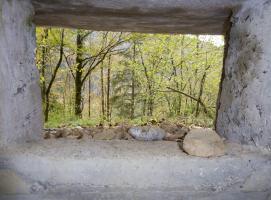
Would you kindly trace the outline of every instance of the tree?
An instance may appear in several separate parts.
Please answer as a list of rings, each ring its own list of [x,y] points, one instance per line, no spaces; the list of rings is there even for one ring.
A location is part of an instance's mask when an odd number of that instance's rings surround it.
[[[48,120],[49,115],[50,99],[50,93],[57,74],[62,62],[64,50],[64,29],[59,30],[55,31],[49,31],[45,28],[43,31],[42,38],[45,42],[47,44],[51,44],[48,42],[48,38],[49,32],[52,36],[51,45],[59,51],[59,56],[58,60],[56,64],[53,68],[49,76],[45,76],[45,71],[47,67],[49,64],[47,59],[46,58],[50,57],[50,48],[45,46],[42,46],[42,60],[40,70],[41,68],[42,88],[43,99],[45,104],[44,115],[45,122],[49,121]],[[56,34],[60,36],[58,36],[54,35]],[[54,55],[54,50],[53,53]]]
[[[118,47],[124,43],[123,34],[121,33],[115,33],[103,32],[99,33],[95,32],[81,30],[77,30],[76,37],[76,44],[75,53],[73,48],[71,48],[71,52],[69,56],[67,56],[67,62],[75,81],[75,115],[82,118],[82,89],[85,82],[88,77],[94,69],[101,64],[108,54],[119,50]],[[72,63],[71,59],[74,54],[76,54],[75,59],[74,65],[70,64]]]

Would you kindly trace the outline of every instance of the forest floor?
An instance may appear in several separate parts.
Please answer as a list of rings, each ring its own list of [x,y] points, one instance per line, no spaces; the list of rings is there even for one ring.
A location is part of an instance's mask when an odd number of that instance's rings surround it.
[[[86,126],[68,127],[64,125],[64,126],[57,128],[45,128],[43,132],[43,138],[46,139],[68,138],[71,139],[82,139],[105,140],[136,140],[129,131],[130,128],[136,126],[129,124],[118,124],[106,126],[100,124],[93,127]],[[165,133],[165,137],[163,137],[163,140],[170,141],[175,141],[182,140],[188,132],[192,128],[196,126],[187,126],[180,123],[175,123],[163,121],[157,122],[153,120],[148,123],[143,124],[136,127],[143,128],[152,128],[156,131],[161,131]]]

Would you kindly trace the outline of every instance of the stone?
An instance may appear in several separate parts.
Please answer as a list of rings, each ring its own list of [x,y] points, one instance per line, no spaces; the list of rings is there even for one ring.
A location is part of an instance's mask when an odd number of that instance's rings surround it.
[[[222,138],[219,137],[216,132],[210,129],[204,128],[200,129],[192,129],[185,137],[183,143],[183,150],[190,155],[202,157],[210,157],[221,156],[225,154],[225,145]]]
[[[68,138],[73,139],[81,139],[83,137],[84,133],[84,132],[83,128],[79,127],[75,127],[77,128],[72,129],[69,131],[69,135],[65,136]]]
[[[170,134],[171,135],[175,135],[175,137],[180,138],[178,137],[182,137],[188,132],[188,128],[187,128],[183,126],[178,125],[166,122],[161,122],[163,123],[160,123],[159,127],[163,129],[164,131],[165,129],[165,132]]]
[[[164,140],[171,141],[176,141],[184,138],[185,134],[182,133],[172,134],[167,133],[164,139]]]
[[[235,10],[231,19],[232,25],[229,35],[228,47],[228,51],[225,58],[225,65],[223,70],[222,83],[220,93],[218,100],[218,106],[216,124],[216,132],[231,142],[261,146],[271,150],[271,120],[270,116],[271,110],[271,67],[270,63],[271,55],[271,1],[261,0],[256,1],[249,1],[242,6],[242,8]]]
[[[43,138],[46,139],[50,139],[51,136],[49,131],[44,131],[43,134]]]
[[[137,126],[133,127],[128,130],[129,134],[131,134],[135,139],[145,141],[150,141],[161,140],[166,137],[166,132],[162,129],[158,127],[150,126]]]
[[[98,140],[111,140],[118,139],[121,137],[112,129],[105,129],[100,133],[98,133],[94,135],[93,139]]]

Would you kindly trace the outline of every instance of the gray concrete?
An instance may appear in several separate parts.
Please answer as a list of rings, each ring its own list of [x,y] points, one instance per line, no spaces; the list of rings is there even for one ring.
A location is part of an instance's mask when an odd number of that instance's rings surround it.
[[[225,30],[225,24],[230,15],[231,10],[238,8],[245,0],[168,0],[93,0],[60,0],[56,1],[48,0],[33,0],[33,4],[35,8],[35,23],[38,25],[59,26],[97,30],[108,31],[125,31],[165,33],[185,33],[202,34],[206,33],[211,34],[223,34]]]
[[[246,144],[251,144],[259,146],[264,146],[270,150],[271,148],[271,97],[271,25],[271,1],[263,0],[251,1],[244,4],[242,8],[234,13],[232,17],[232,28],[230,34],[229,47],[228,54],[224,68],[225,76],[223,81],[221,95],[219,105],[217,122],[216,127],[218,132],[223,136],[229,140]]]
[[[0,199],[134,199],[241,199],[271,200],[271,154],[266,149],[271,149],[271,118],[271,81],[270,77],[271,41],[271,2],[267,0],[205,0],[170,0],[166,1],[152,0],[91,0],[33,0],[35,15],[33,19],[33,10],[30,0],[0,0],[0,81],[0,194]],[[41,100],[38,75],[34,60],[35,38],[33,20],[38,25],[47,25],[83,28],[98,30],[181,33],[204,33],[215,34],[224,33],[226,24],[231,11],[235,11],[232,17],[233,24],[230,35],[229,49],[224,68],[224,76],[218,110],[217,131],[229,140],[254,146],[241,146],[230,143],[226,145],[227,155],[216,158],[200,158],[189,156],[179,150],[175,142],[101,141],[87,141],[51,140],[34,143],[25,141],[38,139],[41,134]],[[255,145],[266,147],[264,149],[256,148]]]
[[[271,150],[271,121],[270,117],[271,109],[271,81],[270,77],[271,41],[271,8],[269,0],[210,0],[206,1],[198,0],[169,0],[165,1],[157,0],[136,0],[132,1],[128,0],[107,0],[103,1],[97,0],[60,0],[56,1],[44,0],[33,0],[35,11],[34,21],[38,25],[47,25],[71,27],[99,30],[122,31],[130,31],[160,33],[224,34],[228,28],[230,16],[233,24],[230,34],[229,48],[227,54],[226,62],[224,68],[225,74],[219,99],[216,129],[220,135],[232,141],[247,144],[251,144],[265,147]]]
[[[216,158],[200,158],[186,155],[178,147],[176,142],[167,142],[163,141],[151,142],[129,141],[79,141],[64,139],[48,140],[43,142],[32,144],[31,143],[11,148],[0,149],[0,171],[8,169],[18,176],[19,182],[24,182],[29,191],[22,193],[15,193],[7,195],[2,191],[1,199],[59,199],[71,199],[79,197],[75,199],[166,199],[189,199],[255,199],[266,199],[271,193],[271,156],[270,152],[250,146],[241,146],[234,144],[227,144],[227,155]]]
[[[39,85],[39,77],[37,69],[35,65],[35,27],[32,22],[33,10],[31,3],[27,0],[1,0],[0,3],[0,145],[11,144],[20,141],[24,141],[36,139],[40,135],[42,126],[41,109],[41,97]]]

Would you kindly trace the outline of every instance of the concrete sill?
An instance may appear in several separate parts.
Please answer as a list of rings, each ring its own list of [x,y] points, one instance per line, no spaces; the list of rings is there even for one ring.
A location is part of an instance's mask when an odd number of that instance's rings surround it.
[[[41,200],[43,195],[47,196],[63,194],[70,195],[79,193],[89,195],[109,194],[113,192],[116,196],[120,195],[139,194],[138,199],[144,198],[143,193],[150,197],[154,197],[160,192],[171,194],[177,197],[188,192],[192,195],[213,194],[221,195],[230,194],[235,194],[242,199],[242,195],[257,196],[261,194],[264,198],[271,193],[271,154],[252,147],[233,144],[227,144],[227,155],[215,158],[200,158],[187,155],[180,150],[175,142],[160,141],[156,142],[122,141],[94,141],[60,139],[56,140],[45,140],[38,143],[30,143],[11,148],[1,149],[0,157],[0,194],[9,194],[8,197],[0,195],[1,199],[21,194],[20,199],[24,199],[24,195],[29,199],[38,195]],[[1,185],[10,184],[11,191],[1,191]],[[4,174],[11,173],[9,183],[1,178]],[[14,175],[16,180],[12,181]]]

